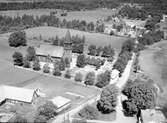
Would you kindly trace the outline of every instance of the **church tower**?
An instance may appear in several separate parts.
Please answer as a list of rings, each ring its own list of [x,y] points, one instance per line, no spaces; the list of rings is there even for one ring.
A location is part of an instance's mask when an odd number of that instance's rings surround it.
[[[64,58],[68,58],[71,63],[72,60],[72,42],[71,38],[70,31],[68,30],[65,37],[64,48]]]

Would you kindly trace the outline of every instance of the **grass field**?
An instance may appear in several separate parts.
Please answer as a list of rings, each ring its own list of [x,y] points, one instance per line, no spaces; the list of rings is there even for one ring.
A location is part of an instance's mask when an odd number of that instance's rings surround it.
[[[86,42],[86,44],[93,44],[99,46],[103,46],[110,45],[114,48],[116,49],[120,49],[125,40],[127,40],[127,38],[121,37],[111,36],[103,34],[95,33],[91,33],[75,30],[70,30],[71,35],[77,35],[83,37],[81,36],[85,36]],[[67,29],[58,28],[54,27],[36,27],[38,28],[33,28],[25,30],[27,37],[27,38],[31,39],[35,38],[33,37],[39,38],[41,34],[42,38],[42,39],[46,39],[54,37],[56,37],[57,34],[61,39],[61,37],[65,37],[65,35],[67,31]],[[9,36],[9,34],[4,34],[4,36]]]
[[[116,12],[111,9],[97,9],[95,10],[79,11],[74,11],[68,12],[67,16],[62,17],[61,15],[60,15],[62,11],[60,10],[55,10],[58,12],[55,16],[61,18],[59,19],[74,20],[72,19],[84,20],[88,22],[95,22],[99,19],[105,18],[114,14]],[[0,15],[4,15],[13,17],[17,16],[21,16],[25,14],[28,15],[39,16],[44,15],[48,15],[51,13],[49,12],[56,11],[53,9],[34,9],[30,10],[14,10],[4,11],[0,11]]]
[[[165,41],[155,44],[149,48],[141,52],[141,54],[139,58],[140,62],[141,69],[144,70],[145,73],[150,76],[159,87],[161,91],[159,95],[158,96],[158,105],[163,107],[167,107],[167,74],[167,41]],[[165,110],[164,110],[166,117],[167,115],[167,109]]]

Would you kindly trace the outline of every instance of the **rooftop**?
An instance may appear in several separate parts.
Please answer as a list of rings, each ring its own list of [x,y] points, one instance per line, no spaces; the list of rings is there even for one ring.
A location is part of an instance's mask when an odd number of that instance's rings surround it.
[[[32,101],[34,93],[34,90],[27,89],[23,88],[14,87],[14,86],[1,85],[0,88],[0,102],[4,101],[6,99],[16,100],[19,101],[26,102],[30,103]]]
[[[36,53],[37,55],[48,56],[48,55],[54,57],[58,57],[59,58],[63,57],[64,52],[64,48],[60,46],[46,45],[40,45],[40,47],[36,47]]]
[[[71,100],[63,97],[61,96],[57,96],[52,99],[51,100],[53,103],[54,104],[59,108],[60,108],[65,105],[71,102]]]

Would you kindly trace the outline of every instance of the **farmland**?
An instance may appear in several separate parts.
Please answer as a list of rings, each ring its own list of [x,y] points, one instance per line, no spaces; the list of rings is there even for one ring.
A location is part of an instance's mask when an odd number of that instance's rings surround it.
[[[166,100],[167,92],[167,75],[167,42],[165,41],[158,43],[141,52],[141,54],[139,58],[140,62],[141,69],[149,76],[150,76],[159,87],[160,88],[160,92],[158,101],[158,105],[164,107],[166,107],[167,98]],[[166,112],[167,112],[167,110],[163,110]]]
[[[95,22],[99,19],[105,18],[114,14],[116,12],[111,9],[98,9],[94,10],[80,11],[72,11],[68,12],[67,16],[62,16],[60,15],[62,11],[63,10],[47,9],[32,9],[30,10],[14,10],[4,11],[0,11],[0,15],[4,15],[13,17],[17,16],[21,16],[25,14],[28,15],[38,16],[45,15],[49,15],[51,11],[52,12],[57,11],[57,15],[56,13],[55,16],[61,19],[72,20],[76,19],[79,20],[84,20],[88,22]]]

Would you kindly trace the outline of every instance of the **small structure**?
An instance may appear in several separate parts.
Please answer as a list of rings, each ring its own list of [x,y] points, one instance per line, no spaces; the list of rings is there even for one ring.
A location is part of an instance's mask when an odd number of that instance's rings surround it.
[[[52,99],[51,100],[53,103],[54,104],[57,106],[57,111],[56,112],[58,113],[64,110],[69,108],[71,105],[71,100],[63,97],[61,96],[57,96]]]
[[[33,90],[22,88],[12,86],[2,85],[0,87],[0,104],[4,103],[5,102],[10,102],[14,103],[17,102],[32,103],[33,99],[35,99],[36,95],[37,96],[34,90]]]

